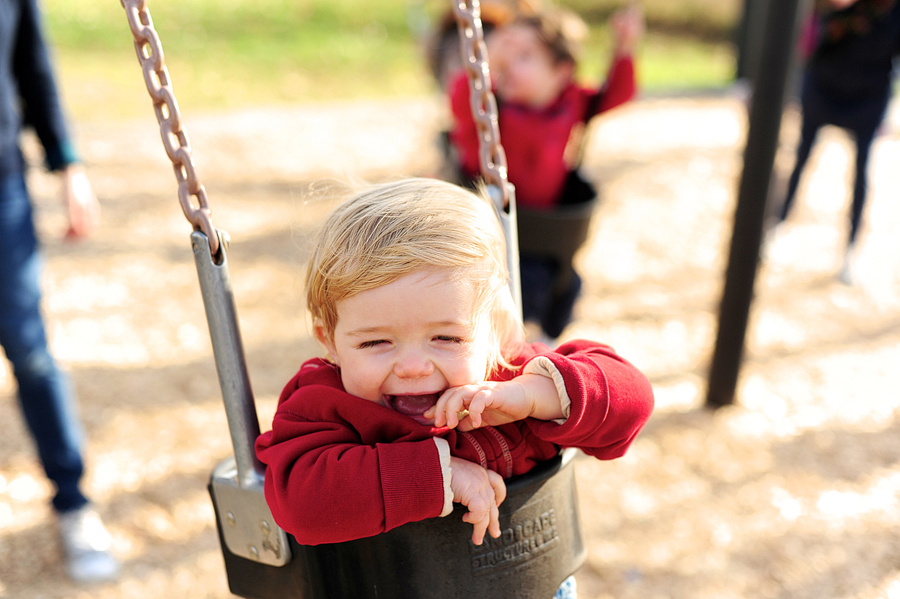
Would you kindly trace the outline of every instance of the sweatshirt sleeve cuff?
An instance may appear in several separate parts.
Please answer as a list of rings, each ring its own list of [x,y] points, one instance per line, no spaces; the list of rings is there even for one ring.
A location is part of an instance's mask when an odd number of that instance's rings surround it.
[[[52,172],[60,170],[73,163],[79,162],[79,158],[72,144],[68,141],[64,141],[57,147],[53,147],[46,149],[45,160],[47,169]]]
[[[439,455],[443,480],[444,500],[443,508],[439,516],[442,517],[449,515],[453,510],[453,493],[450,484],[452,473],[450,465],[450,453],[449,444],[444,438],[434,437],[433,439],[436,445]]]
[[[563,424],[570,414],[571,405],[571,401],[568,395],[563,377],[551,360],[545,356],[538,356],[527,363],[523,370],[523,374],[537,374],[549,378],[553,381],[560,399],[560,405],[564,418],[552,421],[558,424]]]

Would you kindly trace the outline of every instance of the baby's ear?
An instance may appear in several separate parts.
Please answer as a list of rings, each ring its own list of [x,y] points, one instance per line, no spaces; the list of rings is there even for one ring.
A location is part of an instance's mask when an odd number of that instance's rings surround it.
[[[324,324],[320,318],[315,318],[313,322],[313,330],[316,340],[323,344],[325,344],[328,338]]]
[[[570,82],[573,81],[575,74],[575,65],[571,61],[563,60],[556,63],[555,62],[553,74],[551,76],[553,85],[557,94],[561,93]]]
[[[328,333],[324,324],[321,319],[316,318],[313,323],[313,330],[316,340],[324,347],[327,352],[329,361],[339,365],[334,347],[333,341]]]

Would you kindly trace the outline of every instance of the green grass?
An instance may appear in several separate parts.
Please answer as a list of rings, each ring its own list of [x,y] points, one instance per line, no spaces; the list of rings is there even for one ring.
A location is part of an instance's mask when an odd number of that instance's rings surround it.
[[[690,36],[666,34],[650,30],[644,37],[639,50],[636,62],[637,75],[641,89],[649,93],[677,90],[720,88],[732,83],[735,70],[734,54],[730,44],[723,41],[709,41]],[[606,28],[593,29],[586,45],[584,57],[579,66],[579,79],[596,83],[605,75],[611,55],[611,45]]]
[[[636,3],[641,6],[650,29],[700,38],[708,40],[723,40],[729,38],[733,26],[740,15],[743,0],[640,0]],[[605,22],[613,12],[630,3],[629,0],[560,0],[559,4],[575,11],[589,22],[598,23]]]
[[[364,0],[151,0],[148,5],[163,46],[166,62],[182,111],[217,110],[257,105],[425,95],[437,90],[426,68],[421,43],[408,24],[417,5],[430,17],[444,10],[444,2]],[[123,8],[112,0],[44,0],[43,5],[69,112],[81,120],[148,115],[151,109]],[[734,5],[738,0],[644,0],[649,29],[641,49],[639,71],[644,90],[720,86],[729,82],[734,71],[732,53],[726,37],[734,14],[720,8]],[[564,0],[584,15],[592,30],[580,73],[594,81],[604,73],[610,56],[606,18],[621,2],[614,0]]]

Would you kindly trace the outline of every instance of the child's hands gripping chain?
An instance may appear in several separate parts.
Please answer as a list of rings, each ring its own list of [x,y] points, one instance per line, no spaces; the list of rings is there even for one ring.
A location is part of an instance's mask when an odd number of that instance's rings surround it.
[[[473,430],[482,426],[497,426],[531,417],[543,420],[563,418],[559,396],[553,381],[545,376],[526,374],[509,381],[499,382],[482,382],[451,388],[444,392],[435,405],[423,414],[426,418],[433,418],[435,427],[445,426],[463,431]]]
[[[499,515],[498,507],[506,498],[506,486],[501,476],[495,472],[486,469],[479,465],[460,458],[451,457],[450,464],[452,473],[450,486],[454,496],[454,501],[466,505],[469,511],[463,517],[463,521],[474,525],[472,540],[474,544],[481,545],[486,532],[496,539],[500,536]]]

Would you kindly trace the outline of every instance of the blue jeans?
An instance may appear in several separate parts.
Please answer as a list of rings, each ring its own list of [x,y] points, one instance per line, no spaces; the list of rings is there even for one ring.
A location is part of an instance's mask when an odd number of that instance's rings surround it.
[[[576,582],[574,576],[570,576],[561,584],[553,599],[577,599],[577,595]]]
[[[42,265],[32,217],[32,209],[23,174],[16,173],[0,178],[0,343],[12,365],[18,388],[19,399],[26,423],[36,444],[39,457],[47,476],[57,487],[52,506],[60,513],[84,506],[88,501],[78,487],[83,473],[82,432],[67,378],[58,368],[48,348],[40,306],[40,280]]]

